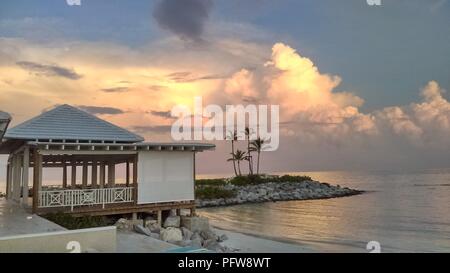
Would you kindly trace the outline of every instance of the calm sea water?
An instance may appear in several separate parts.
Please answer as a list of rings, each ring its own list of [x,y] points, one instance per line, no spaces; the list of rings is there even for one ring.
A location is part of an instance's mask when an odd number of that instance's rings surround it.
[[[208,217],[214,225],[221,228],[294,242],[322,252],[366,252],[366,244],[370,241],[378,241],[381,245],[381,252],[450,252],[450,170],[431,170],[418,172],[302,172],[320,181],[370,191],[362,195],[325,200],[297,201],[244,205],[221,208],[211,208],[199,210],[201,214]]]

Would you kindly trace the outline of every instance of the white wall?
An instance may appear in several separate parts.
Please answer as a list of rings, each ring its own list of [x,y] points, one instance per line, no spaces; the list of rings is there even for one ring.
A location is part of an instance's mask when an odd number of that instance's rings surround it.
[[[144,204],[162,202],[183,201],[194,200],[194,159],[193,152],[163,151],[143,151],[138,153],[138,204]]]

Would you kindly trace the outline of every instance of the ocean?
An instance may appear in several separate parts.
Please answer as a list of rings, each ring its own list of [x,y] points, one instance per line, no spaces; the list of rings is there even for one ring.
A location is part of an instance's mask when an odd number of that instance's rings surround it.
[[[315,180],[368,191],[362,195],[324,200],[296,201],[243,205],[219,208],[208,208],[199,210],[200,214],[209,218],[211,223],[220,228],[300,244],[319,252],[368,252],[367,247],[368,242],[375,241],[379,243],[381,252],[450,252],[450,170],[426,170],[428,171],[404,172],[312,172],[291,173],[311,176]]]

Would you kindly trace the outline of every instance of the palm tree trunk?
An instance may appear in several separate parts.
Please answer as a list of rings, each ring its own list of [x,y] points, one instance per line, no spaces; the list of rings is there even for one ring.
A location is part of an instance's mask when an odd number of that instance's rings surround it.
[[[248,157],[249,167],[249,174],[252,175],[253,175],[253,169],[252,158],[250,150],[250,142],[249,135],[247,139],[248,144],[247,148],[249,159]]]
[[[233,160],[233,167],[235,175],[235,176],[239,176],[238,175],[236,168],[236,163],[234,159]],[[234,140],[232,140],[232,153],[234,156]]]
[[[238,164],[239,176],[243,176],[242,175],[240,167],[240,161],[237,162]]]
[[[260,151],[258,151],[257,160],[257,175],[259,175],[260,165]]]

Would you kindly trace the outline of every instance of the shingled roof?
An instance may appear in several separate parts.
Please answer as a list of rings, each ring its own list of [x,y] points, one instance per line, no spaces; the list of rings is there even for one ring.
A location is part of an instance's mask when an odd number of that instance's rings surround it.
[[[11,116],[7,113],[0,111],[0,143],[2,139],[2,138],[9,123],[11,119]]]
[[[34,140],[83,141],[106,142],[131,143],[142,142],[144,139],[140,136],[106,121],[75,107],[66,104],[57,107],[53,109],[14,127],[15,128],[8,129],[4,137],[6,139]]]

